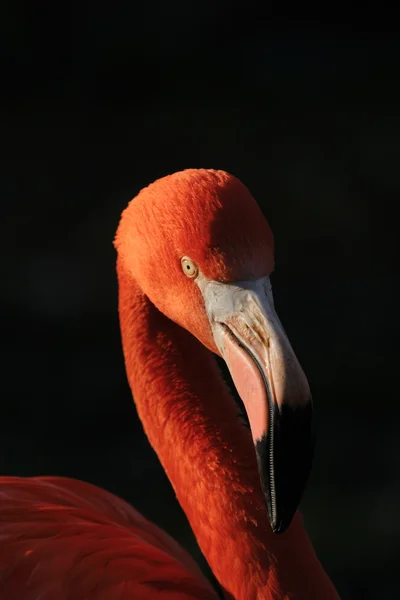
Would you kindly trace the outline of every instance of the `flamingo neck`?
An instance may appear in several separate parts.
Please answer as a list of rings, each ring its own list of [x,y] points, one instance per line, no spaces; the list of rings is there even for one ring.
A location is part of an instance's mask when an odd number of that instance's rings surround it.
[[[133,280],[125,275],[119,264],[119,308],[123,347],[128,378],[143,427],[168,476],[205,557],[228,598],[232,600],[338,600],[337,594],[317,558],[302,524],[301,516],[297,514],[287,532],[276,537],[271,531],[261,490],[254,449],[250,433],[239,420],[237,408],[222,378],[212,354],[187,332],[161,314],[151,303]]]

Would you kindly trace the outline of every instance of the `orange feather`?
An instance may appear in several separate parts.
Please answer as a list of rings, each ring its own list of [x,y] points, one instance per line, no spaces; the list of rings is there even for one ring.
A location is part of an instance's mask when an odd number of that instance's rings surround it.
[[[174,540],[121,499],[90,484],[71,479],[53,477],[23,478],[3,476],[0,480],[0,598],[6,600],[78,600],[88,598],[95,600],[125,600],[157,598],[182,600],[200,598],[215,600],[216,596],[192,559]]]

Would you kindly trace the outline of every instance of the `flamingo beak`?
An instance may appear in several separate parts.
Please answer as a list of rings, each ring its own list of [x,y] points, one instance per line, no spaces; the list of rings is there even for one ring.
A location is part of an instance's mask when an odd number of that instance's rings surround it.
[[[270,282],[268,277],[249,282],[238,282],[234,284],[225,284],[203,278],[197,281],[203,295],[215,343],[221,355],[226,362],[239,395],[243,401],[249,421],[256,452],[262,488],[266,502],[270,524],[274,533],[282,533],[288,528],[298,507],[311,469],[314,447],[314,440],[312,412],[312,399],[307,379],[296,357],[281,323],[275,311]]]

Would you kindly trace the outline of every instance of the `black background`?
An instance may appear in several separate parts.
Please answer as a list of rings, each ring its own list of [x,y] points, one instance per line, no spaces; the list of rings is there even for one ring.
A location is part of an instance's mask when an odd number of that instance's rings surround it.
[[[400,47],[395,22],[374,7],[359,10],[358,19],[321,16],[308,19],[258,10],[256,4],[202,1],[143,5],[91,2],[79,5],[9,2],[0,8],[1,79],[1,235],[3,268],[1,301],[2,385],[0,412],[1,474],[60,474],[86,479],[121,495],[179,539],[201,561],[191,533],[166,478],[140,427],[126,382],[118,328],[115,256],[112,242],[122,208],[143,186],[163,175],[187,167],[223,168],[240,177],[258,200],[276,235],[276,271],[272,279],[277,309],[312,386],[318,418],[318,442],[314,470],[301,508],[317,552],[344,600],[397,598],[400,480],[398,370],[399,324],[396,299],[400,129],[399,88]]]

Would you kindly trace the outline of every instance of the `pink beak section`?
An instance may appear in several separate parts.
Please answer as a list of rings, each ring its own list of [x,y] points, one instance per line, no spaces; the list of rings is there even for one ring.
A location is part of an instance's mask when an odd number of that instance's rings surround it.
[[[216,346],[226,362],[237,390],[245,406],[256,451],[262,486],[272,529],[276,534],[285,531],[290,524],[300,501],[311,467],[314,445],[311,394],[307,380],[275,311],[269,277],[251,282],[238,282],[234,284],[222,284],[202,277],[198,283],[203,295]]]
[[[251,427],[251,431],[254,443],[262,439],[268,429],[268,404],[267,393],[264,380],[260,370],[255,362],[245,350],[241,347],[228,329],[224,333],[224,358],[227,364],[237,391],[245,406],[248,419]]]

